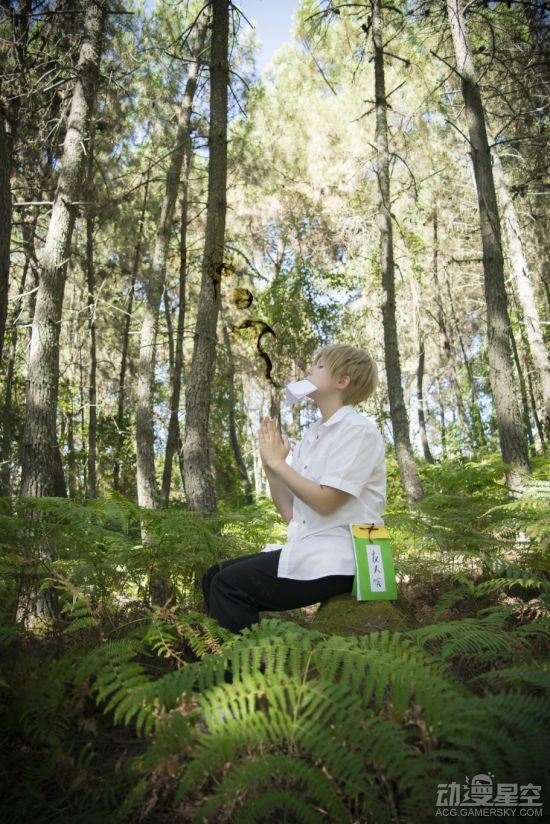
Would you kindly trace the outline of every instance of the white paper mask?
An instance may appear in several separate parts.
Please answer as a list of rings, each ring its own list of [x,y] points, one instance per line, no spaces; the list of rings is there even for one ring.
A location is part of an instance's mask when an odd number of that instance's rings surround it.
[[[301,401],[305,397],[318,389],[319,388],[309,380],[306,379],[289,383],[285,388],[285,396],[284,400],[287,405],[292,405]]]

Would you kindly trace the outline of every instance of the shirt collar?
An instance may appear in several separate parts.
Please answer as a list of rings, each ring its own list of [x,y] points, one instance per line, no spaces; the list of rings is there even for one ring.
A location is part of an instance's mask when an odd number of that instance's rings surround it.
[[[343,419],[345,417],[354,409],[353,405],[349,404],[343,406],[334,413],[330,418],[323,422],[320,418],[314,424],[315,429],[319,428],[322,426],[327,427],[332,425]]]

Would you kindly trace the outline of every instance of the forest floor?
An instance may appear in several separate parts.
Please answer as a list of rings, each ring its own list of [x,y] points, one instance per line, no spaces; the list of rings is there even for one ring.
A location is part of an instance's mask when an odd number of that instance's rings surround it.
[[[502,772],[504,764],[512,765],[507,780],[539,783],[548,758],[544,728],[548,719],[550,624],[547,503],[538,493],[511,500],[500,482],[502,467],[493,460],[473,465],[431,467],[426,502],[414,513],[393,492],[394,512],[388,513],[398,584],[396,602],[386,602],[374,630],[383,630],[387,615],[400,617],[387,633],[355,628],[348,615],[365,617],[374,602],[357,602],[353,595],[337,596],[345,614],[345,633],[320,621],[327,602],[284,612],[264,613],[250,633],[235,637],[203,613],[202,592],[194,586],[205,566],[236,552],[245,554],[279,538],[271,502],[261,501],[255,507],[223,512],[223,530],[213,528],[202,545],[193,519],[180,508],[146,514],[158,537],[158,555],[139,543],[142,512],[130,502],[111,499],[86,502],[53,499],[40,503],[44,532],[59,556],[47,576],[57,582],[63,606],[62,619],[35,631],[24,631],[5,615],[0,625],[0,778],[5,789],[0,798],[0,820],[9,824],[30,821],[75,824],[192,822],[210,804],[216,813],[207,820],[231,824],[241,812],[239,798],[256,803],[259,791],[246,777],[252,763],[288,757],[315,777],[309,791],[299,790],[314,810],[323,807],[316,789],[348,805],[350,821],[361,821],[361,799],[346,798],[340,785],[335,790],[323,757],[309,751],[308,719],[315,717],[321,735],[333,735],[328,707],[311,714],[299,696],[318,701],[333,691],[359,715],[392,728],[387,775],[393,794],[390,806],[407,802],[399,771],[405,744],[436,778],[449,774],[449,759],[456,750],[456,776],[464,776],[463,752],[472,753],[473,772]],[[182,596],[173,608],[151,608],[139,587],[150,573],[152,556],[175,576]],[[27,562],[27,546],[19,546],[27,513],[22,504],[18,515],[2,514],[4,569],[17,581]],[[345,677],[356,683],[347,659],[357,661],[387,701],[365,707],[355,687],[346,691]],[[293,671],[291,661],[321,660],[326,646],[339,662],[338,683],[331,681],[332,666]],[[224,678],[237,657],[249,670],[246,680]],[[402,693],[412,686],[442,690],[427,700]],[[180,798],[175,794],[192,764],[196,783]],[[225,784],[236,787],[231,803],[215,808]],[[402,815],[399,824],[423,824],[433,819],[424,814],[412,818]],[[368,736],[358,747],[357,758],[369,764]],[[463,706],[478,725],[472,733],[460,718]],[[293,731],[271,739],[273,712],[280,713],[274,729]],[[392,697],[411,702],[401,719]],[[424,701],[424,713],[435,707],[430,723],[417,712]],[[288,644],[296,656],[276,657]],[[548,464],[540,461],[538,477],[546,477]],[[270,662],[274,669],[264,675],[259,662]],[[217,753],[227,747],[227,761],[220,765]],[[480,723],[492,736],[477,736]],[[335,726],[347,724],[347,710]],[[270,788],[265,782],[260,791],[269,797]],[[380,752],[373,775],[380,773]],[[139,718],[151,727],[139,728]]]
[[[67,685],[56,671],[56,662],[69,667],[82,644],[86,633],[78,632],[70,636],[63,632],[44,637],[29,637],[7,653],[21,680],[28,674],[29,682],[21,689],[27,698],[21,718],[12,717],[4,727],[3,744],[12,744],[5,752],[1,772],[15,794],[15,809],[33,808],[32,799],[25,801],[17,791],[18,781],[25,793],[29,794],[29,780],[35,783],[36,800],[43,808],[43,818],[35,811],[31,819],[10,813],[1,817],[8,824],[17,824],[24,820],[97,824],[110,821],[129,820],[153,824],[168,822],[191,822],[218,786],[214,779],[179,802],[174,802],[175,782],[179,760],[164,759],[148,778],[146,795],[130,819],[119,819],[116,809],[123,799],[132,780],[127,767],[143,758],[147,762],[151,742],[120,721],[113,710],[105,712],[105,700],[97,704],[90,692],[83,693]],[[414,627],[428,626],[439,621],[457,621],[474,618],[481,609],[498,606],[504,600],[512,607],[517,625],[533,618],[528,591],[514,597],[500,593],[479,597],[463,597],[436,617],[436,605],[456,587],[452,579],[435,575],[431,581],[419,579],[400,583],[398,603]],[[320,603],[302,609],[276,613],[262,613],[261,619],[272,617],[291,621],[305,628],[313,627]],[[473,688],[472,680],[484,667],[462,660],[452,667],[454,674]],[[138,655],[137,661],[159,676],[170,673],[175,659],[158,660],[158,665]],[[182,642],[177,651],[180,666],[200,660],[191,646]],[[127,626],[143,618],[133,605],[127,613],[116,635],[123,638]],[[549,649],[537,644],[532,657],[543,665]],[[99,808],[89,817],[83,814],[82,792],[93,810],[99,798]],[[233,813],[229,807],[226,814],[218,809],[216,824],[233,821]],[[268,699],[258,695],[256,710],[268,709]],[[197,722],[202,734],[209,732],[205,717],[201,716]],[[55,676],[65,685],[65,692],[55,690]],[[186,710],[197,710],[198,704],[191,701]],[[37,684],[44,678],[44,687],[41,692]],[[0,660],[4,672],[7,661]],[[15,701],[12,711],[20,709]],[[474,691],[481,695],[483,687]]]

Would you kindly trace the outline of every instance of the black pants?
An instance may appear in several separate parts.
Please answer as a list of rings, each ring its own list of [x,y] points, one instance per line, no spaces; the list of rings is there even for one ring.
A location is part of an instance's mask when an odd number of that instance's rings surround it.
[[[352,591],[354,575],[333,575],[311,580],[299,580],[277,577],[278,562],[281,550],[273,550],[222,561],[220,565],[211,566],[202,579],[202,587],[207,608],[207,614],[216,619],[220,625],[236,633],[259,622],[259,611],[281,611],[311,605],[338,594]]]

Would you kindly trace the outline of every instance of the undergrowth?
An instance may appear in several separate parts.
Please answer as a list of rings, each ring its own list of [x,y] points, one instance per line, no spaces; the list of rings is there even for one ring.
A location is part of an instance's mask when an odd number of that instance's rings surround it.
[[[233,513],[222,505],[216,517],[197,519],[179,507],[151,514],[120,498],[86,502],[51,499],[4,501],[0,521],[0,641],[1,768],[5,787],[0,803],[1,821],[102,822],[106,821],[311,822],[421,823],[435,820],[438,785],[492,773],[495,782],[541,785],[543,803],[549,804],[545,784],[550,724],[548,653],[550,623],[547,501],[536,482],[514,499],[502,484],[503,467],[495,458],[476,463],[422,467],[427,496],[419,507],[410,511],[395,498],[385,517],[393,536],[400,602],[416,594],[415,608],[426,617],[405,633],[378,632],[345,638],[272,617],[235,636],[204,615],[198,582],[208,566],[220,559],[258,550],[282,530],[269,500]],[[60,610],[58,618],[27,625],[18,620],[17,600],[23,578],[32,574],[38,586],[56,587]],[[148,587],[152,574],[169,579],[176,598],[172,604],[152,605]],[[140,536],[144,519],[154,543],[144,546]],[[36,558],[35,545],[49,547],[49,557]],[[535,465],[534,479],[545,477],[543,461]],[[426,595],[431,611],[420,612]]]

